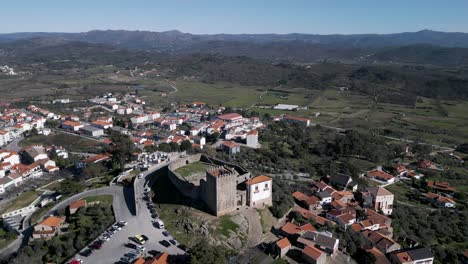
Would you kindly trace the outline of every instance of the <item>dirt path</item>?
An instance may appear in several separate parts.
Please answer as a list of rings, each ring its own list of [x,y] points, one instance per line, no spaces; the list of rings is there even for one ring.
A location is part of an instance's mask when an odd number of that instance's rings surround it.
[[[255,247],[262,242],[263,229],[262,228],[260,221],[260,216],[258,212],[254,209],[253,208],[249,208],[244,211],[243,215],[247,218],[249,226],[248,231],[248,236],[246,246],[245,244],[244,249],[252,248]]]

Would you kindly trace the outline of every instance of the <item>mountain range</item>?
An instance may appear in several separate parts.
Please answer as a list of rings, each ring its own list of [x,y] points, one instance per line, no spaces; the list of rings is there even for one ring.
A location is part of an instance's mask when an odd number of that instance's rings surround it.
[[[242,56],[277,61],[302,62],[311,62],[328,60],[351,61],[411,63],[418,64],[430,64],[446,66],[468,65],[468,33],[452,33],[427,30],[413,32],[390,34],[323,35],[305,34],[228,34],[198,35],[176,31],[157,32],[143,31],[109,30],[95,30],[82,33],[44,33],[46,32],[0,34],[0,43],[7,44],[32,39],[41,46],[54,46],[80,42],[107,45],[113,48],[163,53],[173,55],[183,55],[197,53],[217,53],[227,56]]]

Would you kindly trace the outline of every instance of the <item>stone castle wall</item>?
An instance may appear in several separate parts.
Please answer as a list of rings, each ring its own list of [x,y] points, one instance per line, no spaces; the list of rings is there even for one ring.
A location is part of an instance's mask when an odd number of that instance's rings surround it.
[[[237,205],[237,201],[240,197],[237,192],[237,185],[251,178],[251,174],[245,168],[216,159],[199,154],[192,155],[188,155],[184,158],[170,164],[168,168],[168,176],[173,185],[185,196],[192,199],[196,199],[204,201],[212,213],[218,216],[234,211]],[[189,181],[175,171],[179,168],[196,161],[200,161],[212,164],[215,166],[228,166],[232,168],[237,172],[232,175],[218,177],[214,177],[207,175],[206,179],[200,181],[200,185],[197,185]],[[245,201],[240,202],[245,203]]]

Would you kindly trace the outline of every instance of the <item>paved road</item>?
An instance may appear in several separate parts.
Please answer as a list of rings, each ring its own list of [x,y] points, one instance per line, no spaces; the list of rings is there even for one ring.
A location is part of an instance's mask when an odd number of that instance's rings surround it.
[[[153,182],[153,172],[169,164],[168,161],[151,167],[144,175],[141,179],[136,178],[135,181],[134,188],[136,203],[136,215],[127,215],[119,219],[128,222],[128,225],[114,235],[110,240],[106,242],[100,250],[95,251],[88,257],[78,256],[86,263],[91,263],[95,264],[106,263],[113,263],[118,261],[125,253],[134,252],[136,251],[126,247],[125,244],[132,242],[130,238],[137,234],[143,234],[150,239],[144,244],[146,255],[148,251],[154,250],[160,252],[167,252],[172,255],[185,254],[182,250],[172,245],[166,248],[162,244],[158,243],[162,240],[168,240],[173,238],[171,237],[166,237],[161,233],[165,230],[156,228],[153,223],[153,219],[148,205],[148,201],[144,200],[144,189]],[[171,160],[174,160],[175,156],[173,154]]]
[[[19,138],[18,138],[11,142],[6,146],[4,147],[7,149],[13,151],[18,152],[22,149],[18,144],[23,138],[21,137]]]

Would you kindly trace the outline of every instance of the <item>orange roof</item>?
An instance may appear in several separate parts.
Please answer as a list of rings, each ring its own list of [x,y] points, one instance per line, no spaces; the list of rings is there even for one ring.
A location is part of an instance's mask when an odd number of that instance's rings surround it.
[[[258,131],[254,130],[252,130],[248,132],[247,135],[258,135]]]
[[[387,180],[391,180],[389,179],[395,178],[393,176],[385,172],[378,170],[374,170],[367,173],[368,178],[369,177],[382,179]]]
[[[134,261],[133,264],[144,264],[145,263],[145,259],[142,257],[140,257]]]
[[[39,225],[43,225],[53,227],[57,227],[65,221],[65,219],[60,217],[53,216],[49,216],[41,222],[40,221]]]
[[[351,225],[352,230],[356,232],[360,232],[363,228],[359,223],[355,223]]]
[[[301,201],[305,201],[303,200],[307,199],[307,196],[301,192],[297,191],[292,194],[295,199]]]
[[[230,148],[238,147],[240,145],[232,141],[224,141],[223,140],[222,145],[227,147]]]
[[[291,246],[291,244],[287,238],[285,238],[287,237],[283,238],[277,241],[276,244],[280,249],[284,249]]]
[[[301,226],[300,227],[301,231],[316,231],[316,228],[313,227],[312,224],[308,223],[306,224],[305,224]]]
[[[86,207],[87,203],[85,200],[76,200],[78,201],[74,201],[69,204],[69,208],[71,209],[75,209],[83,207]]]
[[[295,234],[300,233],[301,230],[300,227],[290,222],[288,222],[280,229],[284,232],[288,234]]]
[[[113,124],[111,122],[107,122],[101,121],[97,120],[99,121],[95,121],[91,123],[93,124],[101,126],[108,126]]]
[[[315,260],[317,260],[324,252],[314,247],[307,245],[303,250],[303,254],[304,254],[310,257]]]
[[[260,175],[260,176],[255,177],[251,179],[246,182],[247,185],[251,185],[260,183],[264,182],[271,181],[271,178],[264,175]]]
[[[66,121],[61,124],[64,125],[65,125],[73,127],[79,126],[83,126],[84,125],[79,122],[70,121]]]
[[[304,122],[310,121],[310,119],[300,117],[292,116],[285,116],[284,118],[286,119],[299,121]]]

